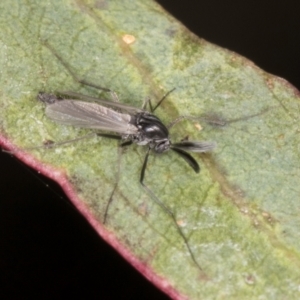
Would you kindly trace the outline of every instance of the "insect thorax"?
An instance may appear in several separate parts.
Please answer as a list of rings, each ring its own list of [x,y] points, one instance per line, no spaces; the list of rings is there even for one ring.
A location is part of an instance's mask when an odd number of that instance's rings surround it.
[[[160,119],[153,115],[147,112],[141,112],[133,116],[130,123],[136,126],[139,132],[135,135],[132,135],[128,138],[139,145],[149,145],[155,152],[160,153],[167,151],[170,147],[169,133],[167,128],[161,121]]]

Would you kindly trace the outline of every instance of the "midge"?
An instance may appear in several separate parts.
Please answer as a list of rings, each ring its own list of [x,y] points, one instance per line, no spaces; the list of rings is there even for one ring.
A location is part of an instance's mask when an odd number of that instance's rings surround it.
[[[178,143],[172,143],[169,137],[169,128],[178,122],[182,118],[178,118],[168,126],[165,126],[159,118],[152,114],[170,92],[161,99],[154,109],[150,103],[151,113],[144,109],[148,101],[145,101],[142,109],[137,108],[116,102],[109,101],[91,97],[71,92],[64,92],[60,94],[70,97],[75,99],[66,99],[52,94],[42,93],[38,93],[38,99],[46,104],[46,115],[55,122],[61,124],[100,130],[116,133],[118,135],[97,133],[97,135],[109,138],[122,140],[126,143],[121,145],[128,145],[134,143],[141,145],[147,145],[148,147],[141,174],[141,183],[143,183],[143,177],[150,151],[152,150],[156,153],[164,153],[171,149],[177,153],[193,168],[196,173],[199,173],[200,167],[194,158],[185,151],[196,152],[204,152],[212,150],[215,146],[215,143],[209,142],[187,141],[182,141]],[[99,103],[94,103],[83,101],[77,99],[92,101],[91,100],[97,101]]]
[[[116,101],[110,101],[79,94],[74,92],[63,92],[58,95],[43,93],[38,93],[38,99],[47,105],[45,112],[50,119],[60,124],[100,130],[109,133],[97,133],[98,136],[120,140],[122,141],[121,146],[126,146],[136,142],[137,145],[148,146],[140,174],[140,183],[143,187],[152,197],[155,202],[171,217],[189,252],[193,260],[200,269],[202,269],[196,260],[186,237],[178,224],[174,214],[155,194],[144,182],[145,172],[150,152],[158,153],[160,154],[172,150],[181,156],[193,169],[197,174],[200,170],[199,163],[187,152],[206,152],[215,148],[216,144],[212,142],[189,141],[185,140],[177,143],[172,143],[169,137],[169,129],[185,117],[180,117],[167,126],[163,124],[161,120],[153,114],[167,96],[171,91],[166,94],[153,109],[150,100],[146,101],[141,109],[119,103],[117,95],[109,89],[100,87],[85,81],[78,82],[112,93],[111,94]],[[115,186],[106,209],[104,220],[105,221],[109,205],[116,187]],[[150,112],[146,110],[147,103],[149,103]],[[64,144],[67,142],[57,143]]]

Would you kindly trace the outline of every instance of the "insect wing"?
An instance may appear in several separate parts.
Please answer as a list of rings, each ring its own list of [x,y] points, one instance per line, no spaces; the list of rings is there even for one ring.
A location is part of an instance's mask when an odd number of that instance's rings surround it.
[[[66,125],[70,125],[80,127],[90,128],[109,131],[116,132],[120,134],[137,134],[137,127],[129,123],[131,119],[131,115],[117,112],[112,109],[106,107],[95,103],[86,102],[74,100],[60,100],[46,106],[46,114],[49,118],[58,123]]]
[[[144,110],[134,107],[124,104],[117,102],[110,101],[101,99],[98,98],[85,95],[83,95],[79,93],[68,91],[64,92],[60,92],[60,94],[74,98],[83,100],[90,101],[113,108],[128,112],[128,113],[132,114],[140,112],[141,112]]]

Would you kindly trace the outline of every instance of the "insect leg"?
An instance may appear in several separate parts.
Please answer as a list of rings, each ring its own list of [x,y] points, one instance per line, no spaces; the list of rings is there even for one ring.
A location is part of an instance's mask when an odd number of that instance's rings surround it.
[[[197,121],[201,120],[207,123],[212,126],[217,127],[224,127],[232,123],[235,123],[240,121],[244,121],[261,115],[269,111],[272,108],[266,108],[261,111],[257,113],[251,115],[238,118],[229,120],[224,119],[223,117],[213,113],[209,114],[206,114],[199,117],[189,116],[180,116],[174,120],[169,124],[167,126],[168,129],[172,128],[175,125],[181,121],[186,119],[188,120],[192,120]]]
[[[120,140],[121,138],[120,136],[116,135],[101,133],[97,133],[93,132],[93,133],[88,134],[80,137],[69,140],[66,140],[62,142],[55,142],[47,143],[43,145],[39,146],[29,147],[24,148],[21,150],[32,150],[46,148],[53,148],[67,144],[75,142],[88,138],[90,138],[97,135],[98,136],[106,137],[107,138]],[[3,150],[5,151],[3,152],[12,153],[12,154],[16,151],[11,152]]]
[[[151,112],[153,113],[162,103],[167,97],[169,94],[173,92],[176,88],[173,88],[173,89],[167,92],[159,101],[153,109],[151,106]]]
[[[184,116],[180,116],[174,120],[169,124],[167,126],[168,129],[170,129],[175,125],[183,120],[195,120],[193,121],[202,119],[200,117]]]
[[[197,261],[193,252],[190,246],[187,238],[178,224],[176,218],[174,214],[169,207],[164,204],[144,182],[145,172],[147,165],[148,159],[150,152],[151,148],[148,148],[143,164],[140,177],[140,183],[145,190],[152,198],[155,203],[160,206],[163,210],[172,220],[175,225],[178,232],[182,238],[191,257],[193,261],[200,270],[201,271],[203,271],[200,265]]]
[[[99,136],[107,138],[121,140],[122,138],[121,136],[117,135],[102,133],[97,133],[97,136]]]
[[[41,146],[27,147],[17,150],[11,151],[1,150],[6,153],[13,154],[16,152],[25,150],[33,150],[38,149],[53,148],[70,143],[77,142],[77,141],[92,137],[96,135],[96,133],[92,133],[74,139],[68,140],[61,142],[49,142],[42,145]]]
[[[153,109],[152,103],[150,98],[148,98],[145,100],[143,104],[142,109],[146,109],[147,104],[149,104],[150,112],[153,113],[161,104],[166,98],[169,94],[175,90],[175,88],[173,88],[173,89],[166,93],[159,101]]]
[[[53,48],[47,41],[44,41],[43,43],[61,63],[70,74],[72,76],[74,80],[81,84],[85,85],[110,93],[114,101],[119,102],[119,100],[117,94],[112,90],[108,88],[103,87],[88,81],[80,78],[75,74],[71,68],[62,58]]]
[[[103,224],[105,224],[108,216],[108,211],[111,204],[113,200],[113,196],[117,188],[119,182],[120,176],[120,171],[122,152],[122,148],[126,146],[128,146],[132,144],[132,141],[124,141],[118,148],[118,167],[116,175],[116,180],[115,184],[108,201],[104,214],[103,220]]]
[[[145,110],[147,105],[148,104],[149,104],[151,113],[153,111],[152,106],[151,99],[148,97],[147,97],[144,102],[142,106],[142,109]]]

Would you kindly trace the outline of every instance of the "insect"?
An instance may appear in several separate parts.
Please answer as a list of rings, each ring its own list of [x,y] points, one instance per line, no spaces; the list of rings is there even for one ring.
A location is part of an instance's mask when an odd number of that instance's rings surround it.
[[[110,93],[114,101],[110,101],[84,95],[73,92],[63,92],[58,95],[43,93],[39,93],[37,98],[41,101],[46,104],[45,114],[55,122],[62,124],[105,131],[95,133],[99,136],[123,141],[121,144],[122,147],[135,143],[142,146],[147,146],[147,149],[140,173],[140,184],[144,189],[172,220],[178,232],[182,238],[191,257],[196,266],[202,271],[200,264],[198,263],[186,237],[178,223],[175,215],[169,207],[163,203],[149,187],[144,183],[145,173],[149,156],[151,151],[157,154],[161,154],[172,150],[182,157],[192,168],[198,174],[200,170],[199,163],[187,152],[207,152],[212,150],[216,147],[216,143],[212,142],[208,142],[190,141],[185,139],[177,143],[172,143],[169,137],[169,131],[172,127],[183,119],[191,117],[179,117],[168,125],[164,125],[160,119],[154,115],[154,112],[174,89],[170,91],[153,107],[150,100],[145,101],[141,109],[120,103],[117,94],[110,89],[102,87],[78,77],[72,69],[47,41],[43,41],[44,44],[60,62],[77,83]],[[116,183],[113,189],[104,214],[104,224],[108,213],[108,209],[117,186],[119,177],[119,172],[118,170]],[[50,147],[57,145],[63,145],[71,141],[64,141],[66,142],[51,143]],[[88,136],[81,137],[71,140],[76,141]],[[148,103],[151,111],[145,110]]]
[[[64,99],[53,94],[39,93],[38,99],[46,104],[46,115],[55,122],[61,124],[100,130],[116,133],[118,135],[97,133],[100,136],[123,140],[128,145],[134,143],[141,145],[148,145],[148,150],[144,162],[141,174],[141,183],[143,183],[144,174],[146,167],[149,154],[151,150],[157,153],[163,153],[172,150],[179,154],[194,170],[198,174],[200,170],[199,165],[193,157],[185,151],[196,152],[206,152],[211,150],[215,147],[215,143],[183,140],[177,143],[172,143],[169,137],[169,126],[165,126],[160,119],[153,114],[158,105],[149,112],[144,109],[145,105],[140,109],[117,102],[108,101],[79,94],[72,92],[63,92],[65,96],[75,97],[75,99]],[[94,103],[76,100],[79,99],[95,100],[99,103]],[[171,127],[176,123],[172,122]],[[164,97],[159,104],[166,98]]]
[[[213,142],[204,142],[184,140],[177,143],[172,143],[169,136],[169,129],[183,118],[179,117],[168,126],[164,125],[158,117],[153,114],[170,92],[170,90],[158,103],[153,109],[150,100],[146,101],[141,109],[117,102],[100,99],[72,92],[65,92],[61,93],[64,97],[46,93],[38,93],[38,99],[47,105],[45,112],[50,119],[60,124],[100,130],[109,133],[97,133],[97,135],[104,137],[123,141],[122,146],[127,146],[133,143],[143,146],[147,146],[147,150],[141,170],[140,177],[140,183],[145,190],[151,195],[153,199],[172,219],[179,233],[182,237],[194,262],[201,268],[196,260],[187,240],[176,220],[174,213],[166,206],[144,182],[145,174],[149,155],[151,151],[158,154],[164,153],[171,150],[180,155],[192,168],[197,174],[200,170],[199,163],[186,151],[193,152],[205,152],[210,151],[217,145]],[[118,100],[116,94],[109,89],[98,87],[100,89],[111,92],[114,98]],[[149,101],[150,111],[144,109]],[[105,221],[109,204],[108,204],[103,221]],[[94,87],[97,86],[89,84]]]

